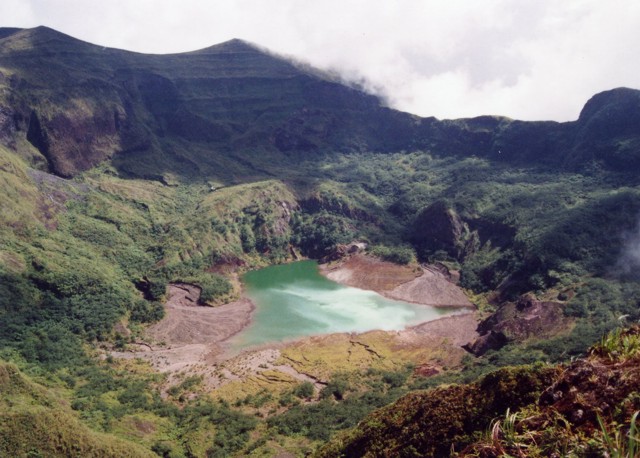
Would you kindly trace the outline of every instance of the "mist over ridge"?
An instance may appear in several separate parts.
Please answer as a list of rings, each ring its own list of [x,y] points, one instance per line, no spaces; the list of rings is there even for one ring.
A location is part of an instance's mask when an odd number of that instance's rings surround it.
[[[572,171],[595,159],[613,170],[638,160],[636,149],[626,139],[635,134],[640,110],[638,90],[619,88],[592,97],[576,121],[563,123],[518,121],[492,116],[453,120],[420,117],[386,108],[377,97],[339,83],[334,77],[278,57],[237,39],[193,52],[165,55],[144,55],[90,45],[45,27],[32,29],[7,29],[0,41],[0,62],[10,78],[5,78],[6,95],[2,103],[7,116],[1,129],[8,138],[23,136],[46,158],[50,170],[62,176],[72,176],[107,159],[120,171],[133,176],[162,177],[166,174],[207,176],[216,170],[237,167],[226,160],[230,151],[243,163],[270,176],[269,166],[294,157],[298,159],[340,153],[428,150],[465,157],[471,155],[514,164],[540,161]]]

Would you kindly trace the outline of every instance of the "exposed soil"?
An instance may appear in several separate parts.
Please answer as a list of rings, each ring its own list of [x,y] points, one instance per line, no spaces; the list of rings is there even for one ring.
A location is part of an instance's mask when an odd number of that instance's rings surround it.
[[[409,302],[440,307],[474,307],[459,287],[450,281],[445,275],[434,268],[426,266],[418,268],[413,268],[384,261],[362,254],[357,254],[336,263],[322,265],[320,269],[321,273],[332,280],[345,285],[375,291],[389,298]]]
[[[477,314],[473,311],[470,312],[451,316],[444,317],[440,319],[427,322],[414,326],[400,333],[409,335],[414,332],[417,335],[427,335],[435,339],[438,338],[446,339],[451,346],[460,347],[472,340],[478,335],[476,331],[478,321]]]
[[[225,352],[224,342],[240,331],[250,322],[251,314],[255,307],[247,297],[218,307],[196,306],[199,294],[187,285],[181,284],[169,286],[165,317],[159,322],[149,327],[146,331],[145,343],[131,344],[131,352],[114,353],[114,356],[125,357],[141,357],[150,361],[155,368],[162,372],[178,372],[197,365],[213,361]]]
[[[220,343],[242,330],[250,321],[254,305],[249,299],[245,298],[217,307],[186,305],[195,303],[190,299],[188,291],[180,289],[181,294],[169,295],[170,299],[166,306],[166,314],[165,318],[147,329],[147,336],[156,343],[163,342],[169,345]]]

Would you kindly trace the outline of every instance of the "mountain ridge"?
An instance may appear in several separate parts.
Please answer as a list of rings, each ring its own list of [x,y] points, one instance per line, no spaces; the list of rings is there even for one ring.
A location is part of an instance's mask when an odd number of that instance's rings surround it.
[[[167,169],[180,168],[172,154],[167,154],[165,137],[179,138],[196,143],[215,143],[217,148],[226,148],[230,142],[244,149],[257,146],[278,150],[315,149],[328,136],[338,137],[334,143],[343,144],[348,134],[338,122],[339,136],[328,132],[343,109],[366,111],[376,107],[377,99],[302,71],[287,61],[266,54],[240,41],[232,41],[200,51],[162,56],[135,54],[101,48],[74,40],[75,48],[64,52],[46,51],[52,45],[49,36],[62,37],[48,28],[29,32],[20,32],[0,41],[0,68],[11,76],[5,78],[3,108],[14,115],[15,132],[27,132],[27,138],[47,159],[53,172],[63,176],[71,176],[121,152],[144,151],[150,156],[163,156]],[[7,40],[29,39],[33,35],[45,35],[44,51],[29,47],[7,46]],[[95,141],[84,141],[80,133],[66,134],[88,129]],[[206,167],[209,157],[199,155],[193,162]],[[325,98],[326,94],[343,108],[334,108]],[[365,131],[360,137],[370,137]],[[82,106],[74,108],[78,100]]]
[[[342,84],[322,72],[283,58],[238,38],[195,51],[164,55],[135,53],[90,44],[45,27],[13,31],[0,40],[0,83],[3,88],[0,106],[15,122],[4,126],[4,136],[24,136],[45,157],[52,172],[69,177],[110,158],[122,173],[140,176],[161,176],[172,170],[183,176],[216,174],[231,150],[256,170],[263,169],[261,158],[272,157],[275,166],[293,154],[296,158],[336,152],[430,150],[440,154],[475,155],[510,162],[550,161],[551,165],[577,169],[593,159],[613,168],[625,168],[620,160],[640,161],[623,137],[637,134],[640,115],[639,91],[623,88],[606,91],[586,104],[578,120],[561,123],[550,121],[519,121],[493,116],[446,120],[424,118],[385,107],[378,97]],[[591,141],[583,128],[586,123],[588,131],[601,130],[596,154],[585,155],[583,143]],[[604,105],[619,112],[615,120],[627,120],[625,132],[610,123],[610,117],[594,115]],[[144,173],[139,166],[141,154],[150,170]],[[92,140],[80,132],[90,132]]]

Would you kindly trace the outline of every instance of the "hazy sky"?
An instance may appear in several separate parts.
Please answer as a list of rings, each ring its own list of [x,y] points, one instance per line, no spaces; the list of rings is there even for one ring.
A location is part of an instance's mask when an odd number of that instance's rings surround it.
[[[369,88],[385,96],[390,106],[421,115],[442,118],[468,117],[484,114],[499,114],[519,119],[550,119],[562,121],[576,119],[584,103],[595,93],[620,86],[640,88],[640,0],[225,0],[0,0],[0,25],[22,27],[45,25],[92,43],[142,52],[164,53],[194,50],[234,38],[241,38],[264,46],[278,53],[294,56],[321,68],[336,70],[352,79],[365,79]]]

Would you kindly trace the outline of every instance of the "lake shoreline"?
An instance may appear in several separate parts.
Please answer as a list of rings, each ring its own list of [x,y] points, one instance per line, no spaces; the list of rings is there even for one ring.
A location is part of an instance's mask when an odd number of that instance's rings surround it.
[[[416,272],[407,267],[391,263],[360,253],[333,263],[318,264],[318,271],[323,277],[342,285],[375,292],[388,299],[433,307],[439,309],[460,309],[461,312],[436,318],[406,326],[405,330],[428,329],[436,326],[426,326],[429,323],[451,320],[456,321],[469,314],[475,318],[475,307],[463,294],[460,288],[447,280],[434,276],[431,272],[421,268],[421,272]],[[249,350],[281,347],[312,336],[295,337],[281,341],[268,342],[252,345],[246,349],[233,350],[230,345],[232,339],[246,330],[255,320],[257,305],[247,294],[246,287],[243,283],[239,300],[214,307],[185,305],[171,300],[171,293],[165,306],[167,314],[165,318],[147,329],[147,336],[156,342],[170,341],[169,347],[189,345],[207,345],[211,347],[207,354],[207,360],[222,360]],[[424,288],[414,286],[434,281],[434,277],[439,283],[446,282],[446,294],[435,298],[424,294]],[[184,313],[195,316],[187,326],[197,328],[186,330],[175,323],[185,321]],[[386,273],[387,282],[375,284],[375,276]],[[217,317],[215,324],[200,316],[210,316]],[[202,332],[199,325],[204,323],[208,326],[207,332]],[[364,280],[358,276],[363,274],[367,276]],[[360,334],[374,330],[354,332]],[[456,290],[460,293],[450,293]],[[447,302],[457,302],[452,304],[442,302]],[[454,301],[447,300],[453,297]]]
[[[410,295],[423,293],[422,283],[430,279],[424,273],[403,266],[397,272],[395,265],[381,264],[382,269],[368,269],[372,263],[385,263],[359,254],[355,265],[342,263],[318,265],[319,273],[324,277],[346,286],[358,287],[350,283],[337,281],[329,275],[333,272],[354,273],[354,268],[363,270],[354,274],[367,274],[367,286],[379,286],[375,288],[366,288],[390,299],[407,302],[413,298],[413,303],[444,309],[458,308],[460,312],[408,325],[402,330],[386,331],[377,330],[321,333],[314,335],[294,337],[280,341],[264,342],[242,348],[234,348],[232,340],[256,321],[257,304],[249,297],[247,285],[243,284],[239,300],[215,307],[191,305],[172,299],[172,295],[168,294],[165,318],[147,328],[145,342],[130,345],[129,352],[110,352],[113,356],[125,358],[143,357],[158,371],[168,373],[170,381],[184,372],[204,375],[205,384],[213,389],[221,386],[236,378],[225,369],[228,362],[234,361],[241,366],[239,361],[252,360],[251,366],[256,373],[265,365],[273,365],[281,352],[293,346],[302,345],[319,340],[326,341],[339,340],[344,336],[360,338],[370,334],[380,332],[405,345],[416,345],[420,342],[445,341],[453,350],[473,340],[476,336],[477,314],[474,308],[457,300],[458,304],[446,307],[426,303],[419,297]],[[404,297],[393,297],[388,293],[405,284]],[[394,273],[376,284],[376,275]],[[407,289],[406,285],[415,285],[419,286]],[[445,294],[441,299],[453,297]]]
[[[394,264],[368,255],[359,253],[331,263],[319,264],[319,272],[327,278],[340,284],[366,290],[371,290],[389,299],[440,308],[458,308],[476,310],[475,305],[470,302],[460,287],[448,280],[443,274],[432,269],[412,267]]]

